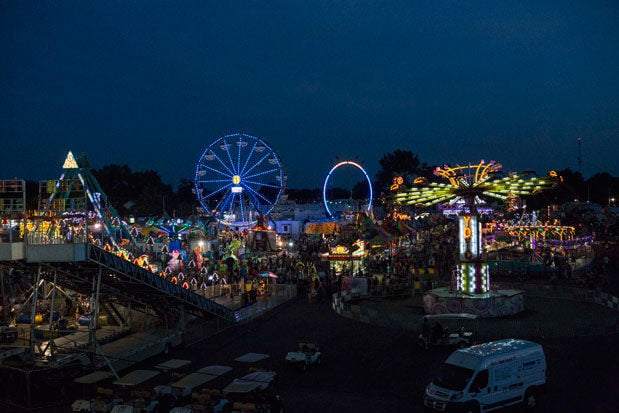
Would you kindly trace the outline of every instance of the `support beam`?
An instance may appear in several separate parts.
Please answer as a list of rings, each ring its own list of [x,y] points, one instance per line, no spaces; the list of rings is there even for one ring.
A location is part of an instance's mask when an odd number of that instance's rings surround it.
[[[34,290],[32,296],[31,316],[30,331],[30,341],[29,345],[31,354],[34,354],[35,336],[35,326],[36,310],[36,306],[38,299],[38,292],[41,276],[41,267],[39,264],[38,268],[35,283]]]

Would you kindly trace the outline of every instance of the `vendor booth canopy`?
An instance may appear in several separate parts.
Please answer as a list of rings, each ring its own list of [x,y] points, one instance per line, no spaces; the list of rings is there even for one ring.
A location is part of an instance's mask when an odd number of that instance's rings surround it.
[[[255,230],[253,229],[249,231],[247,239],[247,247],[253,252],[270,252],[277,251],[276,232],[269,230]]]
[[[542,264],[544,261],[542,256],[534,252],[529,252],[531,253],[526,254],[522,257],[520,259],[521,262],[526,263],[538,264]]]
[[[231,259],[235,261],[238,261],[238,257],[237,257],[233,254],[226,254],[223,258],[222,256],[222,261],[227,261],[225,260]]]
[[[273,278],[277,279],[278,277],[275,273],[268,271],[264,271],[257,274],[261,277],[264,277]]]
[[[334,222],[311,222],[306,225],[305,230],[305,234],[327,234],[325,235],[335,234],[339,229],[338,224]]]

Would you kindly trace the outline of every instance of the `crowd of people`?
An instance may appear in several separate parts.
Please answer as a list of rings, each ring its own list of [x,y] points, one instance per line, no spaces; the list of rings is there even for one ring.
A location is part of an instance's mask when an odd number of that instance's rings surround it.
[[[127,247],[135,256],[148,255],[150,263],[158,263],[162,271],[169,267],[166,276],[197,291],[215,285],[237,285],[239,294],[247,293],[243,303],[250,304],[256,301],[256,297],[266,293],[266,282],[297,284],[300,290],[313,294],[327,294],[342,289],[343,279],[354,277],[364,277],[368,279],[368,290],[370,294],[381,296],[393,295],[403,291],[410,292],[410,288],[423,289],[433,288],[439,281],[447,281],[452,275],[455,264],[458,260],[458,233],[457,222],[439,214],[416,220],[413,231],[405,232],[384,243],[380,248],[370,248],[361,265],[339,268],[322,259],[322,255],[340,242],[341,234],[301,234],[298,239],[285,239],[279,242],[280,250],[254,252],[244,248],[248,238],[248,231],[223,230],[215,233],[216,241],[209,244],[209,252],[199,251],[186,238],[178,242],[180,251],[176,256],[168,252],[164,253],[145,243],[146,237],[138,233]],[[590,288],[605,288],[609,282],[609,275],[617,258],[617,247],[607,242],[596,247],[594,265],[578,275],[581,285]],[[548,273],[547,281],[553,284],[572,279],[575,258],[575,253],[561,254],[548,248],[538,251],[545,266],[554,269]],[[14,301],[23,296],[30,285],[25,277],[13,277],[10,272],[5,282]],[[262,277],[260,273],[273,273],[275,277]],[[251,289],[246,289],[246,284],[251,284]]]

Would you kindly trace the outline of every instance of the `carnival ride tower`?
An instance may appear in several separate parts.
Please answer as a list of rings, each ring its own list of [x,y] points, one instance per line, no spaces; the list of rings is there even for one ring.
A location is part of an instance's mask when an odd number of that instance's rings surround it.
[[[107,241],[115,246],[121,238],[130,238],[129,230],[109,201],[105,193],[92,173],[90,165],[85,155],[76,158],[69,150],[62,168],[63,172],[58,180],[40,182],[39,207],[40,214],[59,219],[83,220],[80,231],[83,238],[87,233],[87,225],[89,221],[96,222],[100,225],[105,239],[101,240],[104,245]]]
[[[469,210],[471,212],[463,212],[458,215],[459,236],[459,263],[457,268],[456,287],[457,291],[467,294],[481,294],[490,290],[490,278],[488,265],[483,261],[481,256],[482,250],[481,225],[480,218],[473,205]]]
[[[506,200],[514,196],[529,195],[551,187],[558,177],[554,170],[550,172],[549,177],[543,178],[512,173],[504,177],[497,176],[501,168],[500,164],[493,161],[487,163],[483,160],[474,165],[452,167],[445,165],[434,170],[434,175],[446,179],[448,183],[429,182],[424,178],[419,178],[414,181],[418,186],[396,195],[396,202],[400,204],[430,206],[440,203],[460,203],[464,205],[458,216],[459,238],[459,263],[457,267],[456,292],[467,295],[478,295],[490,292],[490,281],[488,264],[482,258],[481,218],[476,206],[484,202],[483,197],[489,197]]]

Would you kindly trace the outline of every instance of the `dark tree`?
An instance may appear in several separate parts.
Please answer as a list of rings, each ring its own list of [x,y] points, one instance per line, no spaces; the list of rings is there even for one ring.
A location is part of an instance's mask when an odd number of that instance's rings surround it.
[[[327,191],[327,199],[331,201],[333,200],[340,199],[350,199],[351,197],[351,191],[347,189],[339,187],[336,187],[332,188],[328,188]]]
[[[33,211],[39,209],[39,182],[27,180],[25,183],[26,199],[26,210]]]
[[[93,169],[92,171],[94,176],[99,183],[103,191],[107,196],[109,201],[114,208],[122,215],[130,213],[131,208],[126,208],[125,205],[130,205],[135,202],[136,187],[135,189],[131,183],[132,172],[128,165],[123,165],[111,164],[105,166],[100,169]]]
[[[176,195],[174,201],[174,208],[179,216],[191,215],[195,214],[195,209],[198,205],[198,202],[194,192],[194,181],[182,178],[177,188]]]
[[[363,180],[363,181],[358,182],[353,186],[352,193],[352,198],[356,200],[364,200],[369,199],[370,192],[369,189],[367,180]]]
[[[562,182],[555,187],[552,191],[549,191],[549,197],[554,197],[550,199],[556,204],[562,204],[566,202],[583,201],[587,201],[587,195],[586,184],[580,172],[575,172],[568,168],[569,169],[562,170],[558,172],[562,178]]]
[[[134,213],[140,216],[154,216],[163,214],[165,210],[168,214],[176,215],[175,206],[173,202],[175,197],[172,186],[164,184],[156,171],[151,170],[147,171],[134,173],[132,179],[132,184],[136,189],[137,198]],[[166,199],[173,203],[167,207],[164,205]]]
[[[138,216],[158,216],[163,214],[164,208],[170,213],[174,210],[174,193],[172,187],[163,183],[158,173],[152,170],[139,172],[134,172],[126,165],[121,166],[112,164],[92,172],[111,203],[121,216],[132,214]],[[171,208],[165,206],[166,201]]]
[[[619,182],[619,178],[614,178],[608,173],[597,173],[588,179],[586,183],[587,187],[587,199],[598,204],[603,205],[615,204],[618,197],[617,190]],[[615,197],[615,202],[611,201]]]
[[[321,189],[317,188],[311,189],[293,189],[287,188],[286,191],[289,200],[294,201],[298,203],[317,203],[321,201],[322,194]]]
[[[526,204],[529,210],[539,209],[544,208],[549,205],[561,205],[567,202],[582,201],[586,201],[586,185],[582,176],[579,172],[575,172],[568,168],[557,172],[562,178],[561,182],[551,189],[546,191],[542,191],[525,199]]]
[[[378,192],[389,193],[389,189],[393,182],[393,178],[400,176],[404,178],[404,186],[411,187],[413,179],[417,176],[426,176],[431,168],[425,163],[420,163],[418,156],[413,154],[411,150],[402,150],[398,149],[393,152],[385,154],[379,161],[381,168],[377,174],[374,188]]]

